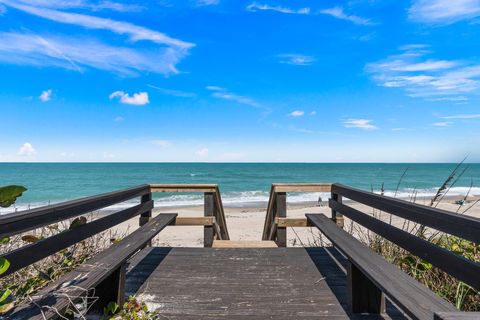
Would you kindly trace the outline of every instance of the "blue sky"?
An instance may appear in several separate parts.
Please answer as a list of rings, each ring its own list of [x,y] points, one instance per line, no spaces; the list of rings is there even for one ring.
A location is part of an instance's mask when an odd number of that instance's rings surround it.
[[[458,161],[468,154],[470,161],[480,162],[480,37],[480,0],[453,0],[247,1],[203,0],[174,1],[32,0],[0,0],[0,161],[208,161],[233,162],[254,161],[343,162],[443,162]]]

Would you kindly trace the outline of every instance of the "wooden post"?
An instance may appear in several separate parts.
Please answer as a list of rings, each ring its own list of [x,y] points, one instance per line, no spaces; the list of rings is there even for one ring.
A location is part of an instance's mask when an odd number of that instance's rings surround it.
[[[147,223],[151,219],[152,215],[152,211],[150,210],[141,214],[140,218],[139,219],[139,226],[142,226]],[[152,194],[151,192],[147,194],[146,194],[141,197],[141,202],[142,204],[152,200]]]
[[[348,261],[347,278],[348,308],[354,313],[363,313],[380,314],[385,312],[385,298],[383,292],[379,289],[354,265]]]
[[[215,205],[214,198],[214,193],[208,192],[204,194],[204,215],[205,217],[214,216]],[[204,226],[204,247],[211,247],[213,246],[214,234],[214,229],[212,225],[208,225],[210,226]]]
[[[121,308],[125,301],[125,291],[126,269],[126,263],[123,263],[120,267],[111,274],[95,287],[95,291],[93,295],[98,298],[93,305],[89,312],[103,313],[103,308],[107,306],[111,302],[116,302]]]
[[[287,217],[286,198],[286,193],[284,192],[280,192],[276,194],[276,213],[275,217],[285,218]],[[286,227],[277,227],[277,238],[276,242],[279,247],[286,247],[287,245],[287,232]]]
[[[341,228],[345,227],[344,226],[344,219],[343,215],[337,212],[333,209],[332,210],[332,220]],[[332,192],[331,195],[332,200],[333,200],[339,203],[342,203],[342,196]]]

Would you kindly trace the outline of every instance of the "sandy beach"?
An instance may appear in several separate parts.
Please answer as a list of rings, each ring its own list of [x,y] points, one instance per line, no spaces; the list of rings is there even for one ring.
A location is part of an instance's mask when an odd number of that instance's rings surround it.
[[[261,240],[266,210],[266,204],[265,206],[252,208],[235,208],[229,207],[225,208],[226,220],[231,240]],[[203,228],[200,226],[169,226],[164,230],[154,239],[153,244],[157,246],[190,247],[203,247]],[[313,245],[320,240],[320,233],[314,228],[306,227],[308,228],[287,228],[287,240],[289,246],[308,246]],[[331,217],[331,209],[325,204],[320,206],[313,203],[291,205],[287,205],[287,217],[292,218],[304,218],[306,213],[322,213]],[[153,212],[154,216],[161,213],[177,213],[182,217],[198,217],[203,216],[203,206],[191,206],[193,207],[169,208],[155,208]],[[127,234],[138,228],[138,218],[133,218],[119,225],[112,230],[122,234]],[[437,208],[455,212],[460,206],[454,202],[462,198],[457,196],[447,197],[439,204]],[[372,208],[353,202],[346,202],[353,207],[366,213],[373,214]],[[480,203],[476,203],[473,207],[468,210],[466,214],[480,218]],[[474,197],[459,209],[460,213],[470,207],[477,200]],[[393,217],[392,223],[399,227],[403,227],[404,219]],[[417,204],[423,204],[428,205],[430,200],[426,198],[417,200]],[[383,212],[380,216],[387,222],[389,219],[389,215]],[[350,223],[349,219],[345,219],[346,229],[350,229]],[[323,236],[322,241],[327,241]]]

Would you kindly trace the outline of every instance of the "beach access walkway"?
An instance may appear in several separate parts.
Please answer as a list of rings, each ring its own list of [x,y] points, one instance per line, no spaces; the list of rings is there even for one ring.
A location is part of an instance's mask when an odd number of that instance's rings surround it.
[[[6,315],[5,319],[41,319],[64,318],[67,309],[81,319],[100,313],[111,301],[122,305],[127,296],[134,296],[158,313],[158,319],[433,319],[480,319],[480,314],[461,312],[448,302],[381,257],[344,230],[344,216],[437,267],[476,289],[480,289],[480,265],[413,234],[407,232],[347,205],[346,198],[438,231],[454,235],[480,244],[480,219],[470,217],[364,191],[338,184],[272,184],[262,238],[255,241],[236,241],[230,238],[219,188],[215,185],[165,185],[151,184],[25,211],[0,216],[0,238],[16,235],[132,199],[138,198],[139,202],[127,209],[119,210],[1,255],[11,264],[2,277],[6,276],[131,218],[139,215],[140,228],[34,294],[29,300],[18,304]],[[154,192],[199,192],[204,194],[204,217],[180,217],[176,214],[152,215]],[[287,194],[293,192],[330,192],[331,216],[306,213],[305,218],[287,218]],[[198,226],[204,229],[204,248],[152,247],[151,240],[168,226]],[[317,228],[330,242],[322,247],[287,247],[286,236],[289,227]]]

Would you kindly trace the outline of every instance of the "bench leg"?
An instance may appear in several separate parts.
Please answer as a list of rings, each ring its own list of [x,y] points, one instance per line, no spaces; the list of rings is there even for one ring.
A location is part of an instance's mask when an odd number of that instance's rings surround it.
[[[349,309],[354,313],[363,313],[380,314],[385,312],[385,299],[382,291],[377,288],[356,266],[349,262],[348,264],[347,277],[347,285]]]
[[[121,308],[125,301],[125,290],[126,268],[126,264],[124,263],[116,270],[99,284],[95,288],[95,297],[98,297],[98,299],[94,304],[89,311],[92,312],[98,312],[103,313],[103,308],[107,306],[111,302],[116,302]]]

